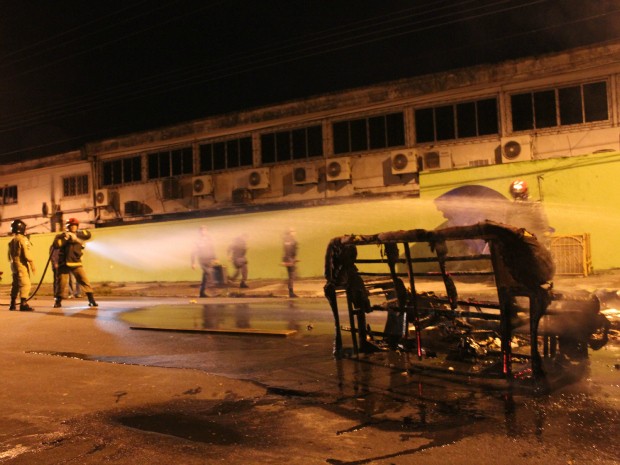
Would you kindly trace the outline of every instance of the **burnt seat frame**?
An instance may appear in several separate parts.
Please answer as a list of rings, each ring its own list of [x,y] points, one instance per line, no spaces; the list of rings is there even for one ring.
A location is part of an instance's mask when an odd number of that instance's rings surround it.
[[[464,316],[470,318],[499,319],[499,330],[501,342],[502,374],[508,378],[512,376],[512,352],[511,343],[514,331],[512,320],[515,298],[522,296],[529,298],[530,352],[532,372],[535,377],[543,377],[542,361],[538,349],[538,325],[552,299],[553,262],[548,251],[521,229],[486,221],[475,225],[449,228],[440,230],[413,230],[388,232],[371,235],[346,235],[331,240],[326,253],[325,268],[326,284],[324,290],[332,310],[335,324],[334,355],[341,356],[343,351],[337,299],[338,292],[345,292],[354,354],[373,352],[377,348],[367,341],[373,334],[368,333],[365,315],[373,310],[368,295],[377,289],[383,292],[390,290],[396,297],[396,310],[401,317],[400,338],[404,341],[410,339],[409,324],[413,325],[417,357],[422,358],[422,331],[420,316],[429,309],[421,307],[420,293],[416,287],[416,277],[433,276],[442,278],[447,298],[433,300],[449,306],[449,310],[433,309],[434,312],[446,312],[454,316]],[[466,311],[461,307],[472,306],[472,301],[460,301],[452,276],[460,275],[493,275],[497,289],[497,302],[475,303],[475,307],[499,310],[499,314]],[[488,242],[489,254],[458,256],[449,256],[449,241],[479,239]],[[447,261],[488,260],[492,271],[447,272]],[[383,246],[384,255],[378,259],[357,259],[357,247],[368,245]],[[412,258],[409,245],[425,241],[436,256],[428,258]],[[360,272],[356,264],[387,264],[389,271],[385,273]],[[415,272],[415,265],[422,262],[437,262],[439,270],[431,273]],[[406,273],[397,273],[396,265],[405,263]],[[399,244],[404,248],[404,257],[399,254]],[[407,278],[408,290],[401,278]]]

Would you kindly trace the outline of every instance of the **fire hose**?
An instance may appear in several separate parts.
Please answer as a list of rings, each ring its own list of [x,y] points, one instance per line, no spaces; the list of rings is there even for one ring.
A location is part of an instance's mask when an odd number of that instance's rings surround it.
[[[45,276],[51,260],[53,251],[50,251],[50,255],[49,256],[46,264],[41,277],[34,291],[26,300],[27,301],[31,300],[37,293],[41,286],[44,278]],[[4,305],[8,305],[6,304],[1,304]]]

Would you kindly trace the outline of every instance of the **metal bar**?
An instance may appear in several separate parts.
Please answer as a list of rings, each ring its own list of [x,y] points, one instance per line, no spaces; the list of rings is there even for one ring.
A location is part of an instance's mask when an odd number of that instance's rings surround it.
[[[421,336],[418,307],[417,300],[417,294],[415,284],[414,274],[413,269],[409,247],[409,243],[405,241],[404,245],[405,249],[405,253],[412,299],[413,310],[414,316],[414,327],[416,338],[418,360],[422,360]]]

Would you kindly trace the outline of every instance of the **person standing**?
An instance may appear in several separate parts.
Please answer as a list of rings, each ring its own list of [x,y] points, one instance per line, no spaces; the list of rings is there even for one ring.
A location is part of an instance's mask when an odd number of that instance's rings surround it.
[[[522,228],[529,233],[534,235],[539,242],[549,249],[551,245],[551,235],[555,230],[549,224],[542,202],[538,201],[532,201],[529,196],[529,190],[526,182],[522,180],[515,180],[510,184],[509,191],[514,200],[511,208],[508,212],[507,219],[507,223],[518,228]]]
[[[235,273],[228,279],[234,280],[241,274],[241,281],[239,287],[242,288],[248,288],[247,282],[248,270],[248,263],[246,255],[247,253],[247,240],[248,234],[244,233],[234,239],[228,250],[229,255],[235,269]]]
[[[30,273],[36,272],[32,256],[30,250],[31,244],[29,240],[25,235],[26,225],[22,220],[16,220],[11,223],[11,232],[14,236],[9,243],[8,250],[8,258],[10,263],[12,275],[12,283],[10,295],[11,300],[9,310],[17,310],[16,306],[17,296],[20,295],[20,311],[33,311],[34,309],[27,303],[31,287]]]
[[[76,280],[86,294],[90,307],[99,307],[94,298],[93,290],[87,277],[81,261],[86,240],[87,242],[92,236],[89,230],[79,230],[79,221],[75,218],[70,218],[66,224],[66,231],[57,235],[54,239],[52,246],[53,250],[52,255],[57,249],[58,253],[58,259],[57,278],[55,288],[55,299],[54,308],[60,308],[62,305],[62,299],[66,292],[70,277],[71,271],[75,276]]]
[[[297,256],[298,246],[296,238],[296,232],[293,228],[289,228],[284,234],[283,239],[283,255],[282,264],[286,267],[288,276],[288,289],[290,298],[294,298],[298,297],[294,292],[294,282],[296,271]]]
[[[199,230],[199,237],[194,246],[194,249],[191,256],[191,265],[192,269],[196,269],[197,265],[201,267],[202,273],[202,277],[199,294],[199,297],[209,297],[206,293],[206,288],[215,285],[214,276],[214,267],[216,263],[216,256],[213,242],[206,226],[201,226]]]

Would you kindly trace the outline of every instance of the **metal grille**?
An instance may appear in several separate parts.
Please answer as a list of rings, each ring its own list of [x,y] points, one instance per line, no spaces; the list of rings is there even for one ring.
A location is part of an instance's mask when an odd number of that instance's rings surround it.
[[[571,275],[588,276],[592,270],[590,243],[590,236],[588,232],[580,235],[572,235],[552,236],[551,241],[551,251],[556,267],[556,275]]]

